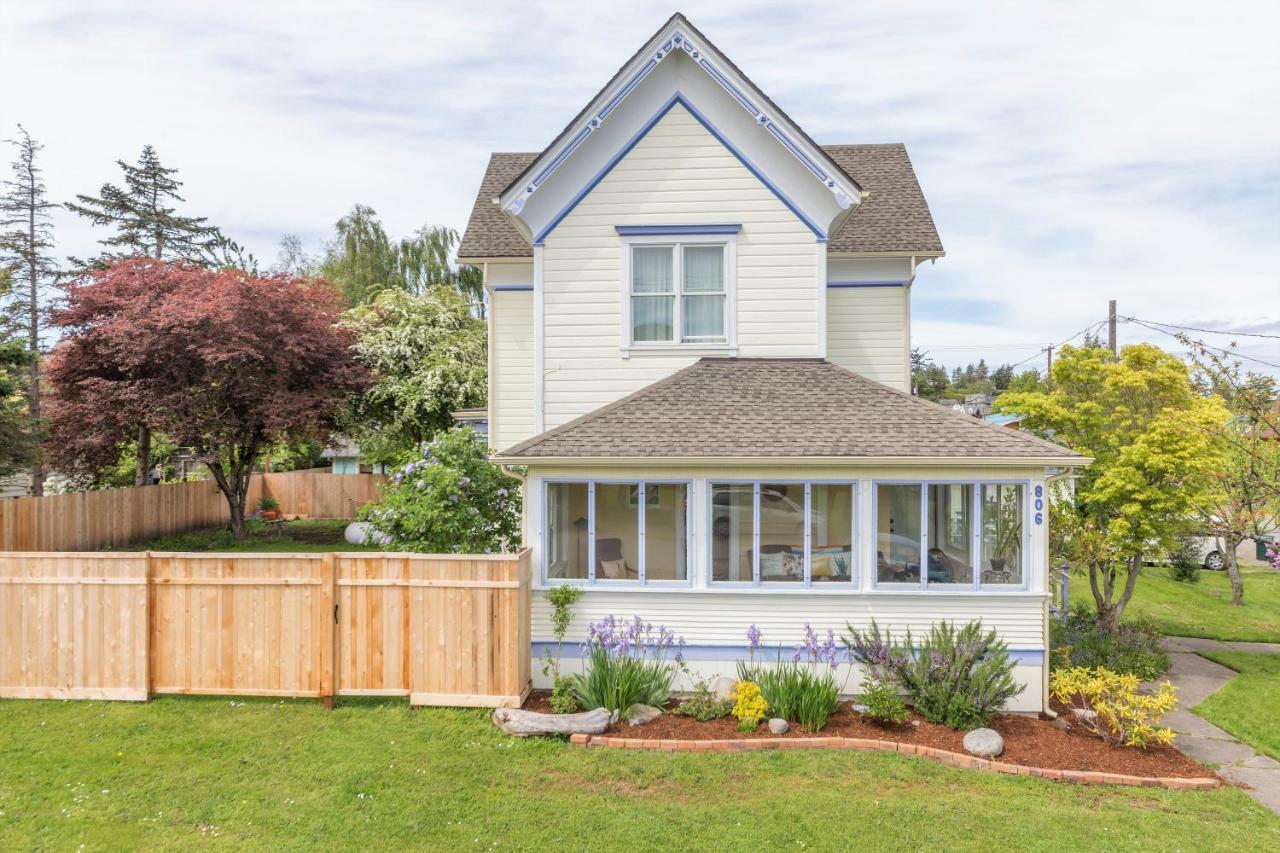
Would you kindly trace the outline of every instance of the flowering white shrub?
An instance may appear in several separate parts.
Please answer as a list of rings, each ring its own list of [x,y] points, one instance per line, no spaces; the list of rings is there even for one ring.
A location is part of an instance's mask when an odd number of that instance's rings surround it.
[[[363,508],[359,516],[388,538],[385,548],[430,553],[491,553],[514,550],[520,545],[520,483],[490,461],[485,439],[468,426],[440,434],[433,441],[394,472],[378,501]]]

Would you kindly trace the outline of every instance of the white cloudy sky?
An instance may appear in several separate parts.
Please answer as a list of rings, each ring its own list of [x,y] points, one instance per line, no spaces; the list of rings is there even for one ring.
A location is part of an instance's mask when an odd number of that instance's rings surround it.
[[[1016,362],[1104,317],[1107,298],[1118,298],[1121,315],[1280,336],[1280,5],[1270,0],[956,3],[901,0],[807,3],[686,2],[681,10],[820,142],[907,142],[949,256],[920,272],[914,297],[914,339],[946,364],[978,357]],[[133,159],[147,142],[183,174],[189,206],[270,262],[281,234],[296,233],[313,251],[353,201],[376,207],[393,235],[430,223],[462,228],[489,150],[539,150],[672,11],[670,5],[569,2],[145,2],[0,0],[0,129],[6,137],[20,121],[47,146],[43,159],[52,196],[61,201],[119,178],[115,158]],[[83,223],[59,215],[58,236],[65,254],[91,253],[95,236]],[[1251,355],[1280,365],[1280,338],[1241,338]],[[1130,324],[1121,328],[1121,340],[1172,340]]]

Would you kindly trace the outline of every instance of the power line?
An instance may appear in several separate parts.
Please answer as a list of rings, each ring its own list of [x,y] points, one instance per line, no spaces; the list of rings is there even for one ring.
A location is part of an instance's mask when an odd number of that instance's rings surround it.
[[[1233,358],[1238,358],[1250,361],[1280,370],[1280,364],[1270,362],[1260,359],[1229,349],[1215,346],[1198,341],[1196,345],[1215,350]],[[1137,318],[1127,317],[1123,319],[1127,322],[1133,322],[1152,330],[1168,335],[1177,339],[1179,335]]]
[[[1130,317],[1123,317],[1124,320],[1189,331],[1229,336],[1254,337],[1280,340],[1280,335],[1208,329],[1174,324],[1164,323],[1158,321],[1146,320]]]

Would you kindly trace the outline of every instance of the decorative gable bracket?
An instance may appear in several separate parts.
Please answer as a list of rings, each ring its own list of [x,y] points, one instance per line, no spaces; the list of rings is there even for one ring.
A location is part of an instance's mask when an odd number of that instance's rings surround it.
[[[504,203],[503,209],[516,216],[523,210],[526,202],[590,135],[600,129],[610,115],[636,87],[668,57],[681,50],[693,60],[792,155],[830,191],[839,207],[845,210],[861,199],[861,189],[845,175],[839,175],[805,150],[811,146],[798,141],[793,133],[765,109],[732,78],[739,75],[729,73],[698,44],[702,39],[688,36],[682,29],[676,29],[669,37],[654,47],[640,66],[632,74],[598,96],[597,100],[604,99],[598,109],[590,111],[580,127],[567,140],[556,154],[511,197]]]

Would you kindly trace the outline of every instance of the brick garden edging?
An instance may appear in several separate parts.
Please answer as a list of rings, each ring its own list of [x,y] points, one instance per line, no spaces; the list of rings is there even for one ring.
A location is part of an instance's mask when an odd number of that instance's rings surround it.
[[[1005,763],[921,745],[860,738],[830,737],[803,737],[799,738],[692,740],[632,738],[600,735],[572,734],[570,742],[583,747],[666,751],[671,752],[740,752],[771,749],[793,749],[816,748],[886,752],[926,757],[954,767],[1096,785],[1121,785],[1143,787],[1159,787],[1178,790],[1207,790],[1219,787],[1221,783],[1217,778],[1143,777],[1096,771],[1078,771],[1041,768]]]

